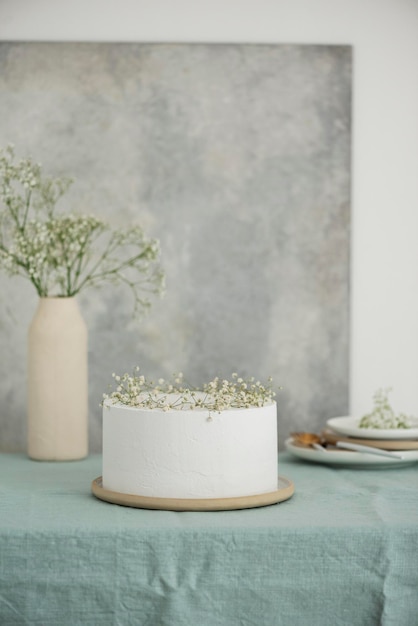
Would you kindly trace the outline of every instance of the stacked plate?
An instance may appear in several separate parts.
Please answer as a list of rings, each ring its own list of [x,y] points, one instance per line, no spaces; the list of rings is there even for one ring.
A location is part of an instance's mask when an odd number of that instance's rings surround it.
[[[359,427],[360,418],[347,416],[331,418],[327,422],[327,427],[321,434],[322,439],[326,444],[325,448],[301,446],[293,438],[289,438],[285,444],[288,451],[300,458],[310,461],[332,465],[366,467],[377,469],[382,468],[391,468],[414,464],[418,462],[418,421],[407,429],[368,429]],[[392,456],[382,456],[383,451],[388,451]],[[349,450],[338,446],[346,446],[352,448]],[[364,447],[372,449],[367,451]]]

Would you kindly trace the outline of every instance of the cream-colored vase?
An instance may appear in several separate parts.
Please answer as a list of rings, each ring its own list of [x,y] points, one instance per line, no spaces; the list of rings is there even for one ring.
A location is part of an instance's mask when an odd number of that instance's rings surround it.
[[[87,329],[75,298],[69,297],[52,297],[40,298],[38,307],[29,329],[28,344],[28,454],[32,459],[50,461],[78,460],[88,455],[88,406]]]

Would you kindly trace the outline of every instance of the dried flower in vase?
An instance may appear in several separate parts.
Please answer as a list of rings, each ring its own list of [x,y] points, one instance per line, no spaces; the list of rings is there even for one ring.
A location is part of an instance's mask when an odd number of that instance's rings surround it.
[[[17,160],[12,145],[0,150],[0,260],[0,267],[10,275],[22,276],[30,280],[40,297],[72,297],[88,287],[95,287],[107,282],[128,287],[132,293],[136,312],[150,305],[149,294],[162,293],[164,276],[159,263],[159,241],[147,237],[140,226],[132,226],[122,229],[113,228],[109,223],[92,215],[83,215],[72,213],[60,214],[56,212],[57,202],[66,192],[72,181],[67,178],[47,178],[43,176],[41,165],[29,158]]]

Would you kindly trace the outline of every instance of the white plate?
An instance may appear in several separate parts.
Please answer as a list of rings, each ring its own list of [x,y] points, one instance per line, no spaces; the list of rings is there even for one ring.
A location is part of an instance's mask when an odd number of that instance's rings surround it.
[[[341,450],[327,450],[324,452],[311,448],[306,448],[294,445],[291,437],[284,442],[287,450],[296,456],[302,459],[323,464],[345,466],[355,466],[359,468],[364,467],[379,469],[382,468],[390,468],[414,464],[418,462],[418,450],[406,451],[402,451],[403,459],[392,459],[385,457],[364,453]]]
[[[365,439],[397,439],[401,440],[412,439],[418,439],[418,420],[415,420],[412,428],[404,429],[382,429],[360,428],[359,423],[361,418],[347,416],[343,417],[337,417],[327,420],[327,426],[337,433],[349,436]]]

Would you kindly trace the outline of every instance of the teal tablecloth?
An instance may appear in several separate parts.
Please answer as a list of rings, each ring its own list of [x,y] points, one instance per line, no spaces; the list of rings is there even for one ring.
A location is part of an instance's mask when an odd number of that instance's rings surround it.
[[[387,470],[349,470],[306,464],[285,454],[279,455],[279,473],[294,480],[296,491],[291,500],[269,507],[230,512],[184,513],[131,509],[98,501],[90,493],[90,481],[101,474],[101,458],[96,456],[77,463],[37,463],[16,455],[0,455],[0,625],[85,626],[239,626],[418,626],[418,466]]]

